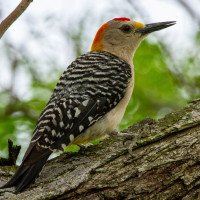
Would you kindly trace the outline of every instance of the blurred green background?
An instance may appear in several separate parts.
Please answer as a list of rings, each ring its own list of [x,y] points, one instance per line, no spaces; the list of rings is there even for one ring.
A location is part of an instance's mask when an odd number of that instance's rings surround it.
[[[0,45],[0,66],[1,72],[0,79],[0,156],[7,156],[7,139],[12,139],[14,143],[22,145],[21,158],[30,140],[36,122],[41,112],[44,108],[60,76],[66,67],[79,55],[89,50],[95,33],[100,25],[112,18],[124,16],[132,18],[145,23],[149,23],[163,20],[159,18],[155,20],[152,16],[158,13],[150,11],[155,5],[147,5],[148,9],[144,10],[142,5],[137,3],[138,1],[123,0],[106,2],[102,5],[101,11],[97,12],[98,8],[93,9],[92,0],[84,1],[87,5],[83,6],[78,16],[75,2],[70,9],[74,14],[72,12],[68,17],[64,15],[65,9],[71,7],[64,1],[60,0],[59,11],[49,11],[46,4],[41,10],[36,7],[40,6],[40,2],[34,2],[17,21],[8,31],[3,38]],[[200,18],[198,10],[194,5],[185,1],[167,1],[169,12],[175,12],[165,16],[165,19],[178,21],[176,25],[162,31],[162,33],[155,33],[144,40],[136,52],[133,60],[135,73],[135,86],[132,98],[128,106],[124,117],[119,127],[120,130],[126,128],[136,122],[143,119],[148,116],[154,119],[157,119],[172,111],[187,105],[187,101],[200,97],[200,56],[199,52],[200,36]],[[0,1],[0,19],[2,20],[12,9],[16,4],[13,0],[9,11],[6,6],[6,2]],[[177,32],[178,23],[182,24],[182,31]],[[159,1],[151,0],[160,9]],[[174,5],[177,10],[178,15],[174,10]],[[177,16],[181,13],[179,17],[168,17],[171,16]],[[183,36],[186,31],[188,35]]]

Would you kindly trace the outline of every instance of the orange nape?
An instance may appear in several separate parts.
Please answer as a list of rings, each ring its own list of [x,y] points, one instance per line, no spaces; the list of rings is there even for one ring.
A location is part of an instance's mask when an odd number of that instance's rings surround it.
[[[103,37],[105,32],[109,26],[110,25],[106,23],[102,25],[97,32],[94,39],[91,47],[91,51],[103,51],[104,47],[103,46]]]

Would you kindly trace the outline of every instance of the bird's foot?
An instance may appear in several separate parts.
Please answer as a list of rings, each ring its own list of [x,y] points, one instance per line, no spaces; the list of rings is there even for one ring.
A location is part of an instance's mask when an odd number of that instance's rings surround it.
[[[134,158],[135,157],[133,153],[133,149],[134,149],[138,146],[137,142],[142,138],[144,138],[151,134],[151,125],[157,122],[154,121],[154,120],[148,117],[143,120],[139,122],[128,128],[126,132],[119,132],[116,130],[115,130],[110,134],[112,135],[116,134],[117,135],[123,137],[123,143],[124,145],[128,145],[128,151],[130,155]]]
[[[120,134],[124,137],[123,144],[128,146],[128,152],[134,159],[135,157],[133,151],[133,149],[137,147],[137,140],[140,139],[140,135],[138,134],[122,133]]]
[[[133,148],[137,146],[136,142],[138,138],[135,134],[128,133],[124,132],[120,132],[115,129],[115,130],[110,133],[111,136],[114,136],[115,135],[119,137],[122,137],[123,139],[122,141],[123,145],[129,145],[128,150],[128,151],[133,158],[134,156],[134,155],[132,151]]]

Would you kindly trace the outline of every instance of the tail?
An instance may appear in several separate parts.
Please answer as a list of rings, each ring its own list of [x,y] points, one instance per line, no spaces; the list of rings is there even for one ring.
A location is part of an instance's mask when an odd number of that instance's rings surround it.
[[[0,189],[5,188],[6,188],[14,186],[16,187],[15,193],[18,193],[22,191],[28,187],[31,183],[33,183],[38,176],[47,160],[49,156],[50,155],[48,155],[35,163],[31,165],[24,165],[24,162],[22,162],[22,163],[14,175],[11,179],[11,180],[6,183],[6,184],[1,187],[0,188]]]

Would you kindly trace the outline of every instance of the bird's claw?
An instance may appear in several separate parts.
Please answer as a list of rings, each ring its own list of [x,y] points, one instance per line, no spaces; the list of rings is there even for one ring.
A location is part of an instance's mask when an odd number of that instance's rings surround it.
[[[128,145],[128,152],[134,159],[135,157],[135,155],[133,153],[133,148],[137,147],[137,141],[140,137],[139,138],[137,134],[132,135],[134,134],[124,133],[123,134],[125,137],[123,141],[123,145]]]
[[[110,135],[116,135],[123,138],[122,143],[124,144],[122,145],[127,145],[129,146],[128,149],[129,154],[133,157],[134,157],[134,155],[132,151],[133,148],[137,146],[136,142],[138,138],[137,136],[132,134],[123,132],[118,132],[117,130],[113,130],[115,131],[112,131]],[[129,143],[131,144],[126,144]]]

